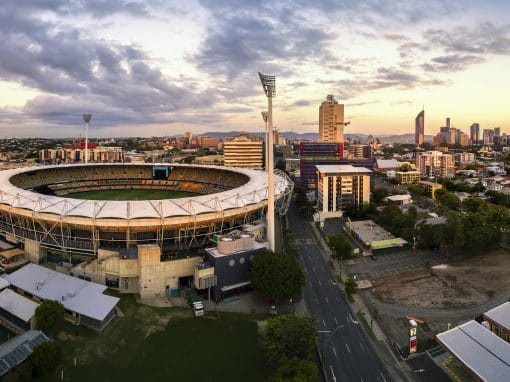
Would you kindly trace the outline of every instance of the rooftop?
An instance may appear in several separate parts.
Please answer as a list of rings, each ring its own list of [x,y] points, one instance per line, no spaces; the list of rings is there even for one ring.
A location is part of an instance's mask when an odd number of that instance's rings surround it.
[[[439,342],[467,368],[474,374],[483,381],[500,382],[507,382],[510,374],[510,344],[491,332],[483,326],[472,320],[464,324],[437,335],[436,337]]]
[[[30,263],[18,270],[10,274],[1,276],[14,286],[30,293],[44,300],[51,300],[60,301],[66,309],[94,319],[102,321],[115,307],[120,299],[103,294],[107,287],[96,283],[90,282],[66,275],[35,264]]]
[[[484,313],[484,316],[493,321],[499,325],[510,331],[510,302],[506,302]]]
[[[25,322],[28,322],[34,316],[36,308],[40,305],[25,297],[24,297],[9,289],[4,289],[0,294],[0,308],[8,312],[17,317]]]
[[[30,330],[20,335],[1,345],[0,346],[0,376],[6,374],[9,370],[23,362],[32,352],[38,345],[49,340],[49,339],[42,331],[34,330]]]
[[[371,220],[365,220],[361,221],[351,221],[351,228],[364,243],[367,244],[374,242],[386,240],[395,239],[393,235],[377,224]]]
[[[316,165],[317,170],[322,173],[345,173],[368,174],[372,173],[372,171],[366,168],[362,167],[355,167],[351,165]]]

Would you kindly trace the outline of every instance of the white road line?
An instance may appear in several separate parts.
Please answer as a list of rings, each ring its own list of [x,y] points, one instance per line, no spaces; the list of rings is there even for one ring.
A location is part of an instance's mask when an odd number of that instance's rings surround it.
[[[365,352],[365,349],[362,343],[360,341],[360,346],[363,352],[364,350]]]
[[[315,267],[312,267],[312,269],[315,273]]]
[[[330,364],[330,369],[332,376],[334,382],[336,382],[336,377],[333,371],[333,369],[331,365]]]
[[[313,282],[309,281],[309,286],[312,287],[312,283]]]
[[[324,319],[322,320],[323,322],[324,327],[326,327],[326,324]]]
[[[333,317],[335,322],[335,325],[338,325],[338,322],[336,317]]]
[[[319,286],[322,286],[321,281],[319,279],[318,282]]]
[[[326,304],[327,303],[329,303],[329,301],[327,297],[325,297]]]
[[[315,298],[315,301],[318,305],[318,300],[319,299]]]
[[[335,347],[332,347],[332,350],[335,356],[336,358],[337,356],[337,355]]]
[[[387,382],[383,374],[381,373],[383,372],[380,372],[380,376],[382,377],[383,382]]]
[[[345,343],[346,348],[349,354],[351,353],[351,351],[347,343]]]

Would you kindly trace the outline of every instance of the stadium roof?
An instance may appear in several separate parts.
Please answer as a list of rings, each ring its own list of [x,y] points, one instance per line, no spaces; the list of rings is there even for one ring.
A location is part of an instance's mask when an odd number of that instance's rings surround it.
[[[249,181],[240,187],[214,194],[196,196],[187,198],[138,201],[106,201],[84,200],[41,194],[14,186],[8,179],[17,174],[45,169],[64,169],[68,167],[85,167],[85,164],[80,164],[49,166],[40,166],[0,171],[0,203],[13,207],[20,208],[39,213],[47,213],[65,216],[105,219],[111,218],[124,219],[151,218],[164,218],[178,216],[191,216],[204,213],[219,212],[235,208],[241,208],[251,204],[256,204],[267,200],[267,175],[264,171],[227,167],[171,164],[164,163],[162,164],[91,164],[87,166],[126,166],[135,165],[185,167],[191,167],[211,168],[240,173],[249,177]],[[275,175],[275,195],[279,196],[285,192],[289,185],[288,181],[284,176]]]
[[[484,317],[489,319],[492,321],[510,331],[510,302],[506,302],[484,313]]]
[[[40,305],[25,297],[24,297],[9,289],[4,289],[0,294],[0,308],[8,312],[22,320],[22,321],[27,322],[34,316],[36,308]]]
[[[467,368],[482,381],[499,382],[507,382],[510,374],[510,344],[487,329],[473,320],[437,335],[436,337],[441,344]]]
[[[10,274],[1,276],[9,281],[12,285],[32,294],[44,300],[53,300],[61,302],[66,309],[97,320],[102,321],[115,307],[120,299],[103,294],[107,287],[102,285],[87,281],[63,274],[35,264],[31,263]]]

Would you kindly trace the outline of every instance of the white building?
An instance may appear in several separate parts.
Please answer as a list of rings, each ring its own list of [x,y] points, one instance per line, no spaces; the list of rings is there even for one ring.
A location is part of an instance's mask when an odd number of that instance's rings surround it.
[[[335,212],[344,210],[348,208],[358,208],[370,202],[370,178],[371,170],[361,167],[355,167],[351,165],[317,165],[317,182],[319,212]]]
[[[241,135],[225,141],[223,143],[224,165],[228,167],[238,167],[259,169],[263,167],[263,144],[262,140],[256,137],[250,137],[246,135]]]

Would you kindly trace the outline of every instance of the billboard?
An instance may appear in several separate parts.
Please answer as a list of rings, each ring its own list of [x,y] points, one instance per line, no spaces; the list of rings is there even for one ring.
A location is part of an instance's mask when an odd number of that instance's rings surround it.
[[[417,352],[417,328],[415,327],[410,327],[409,330],[409,350],[410,354],[413,354]]]

